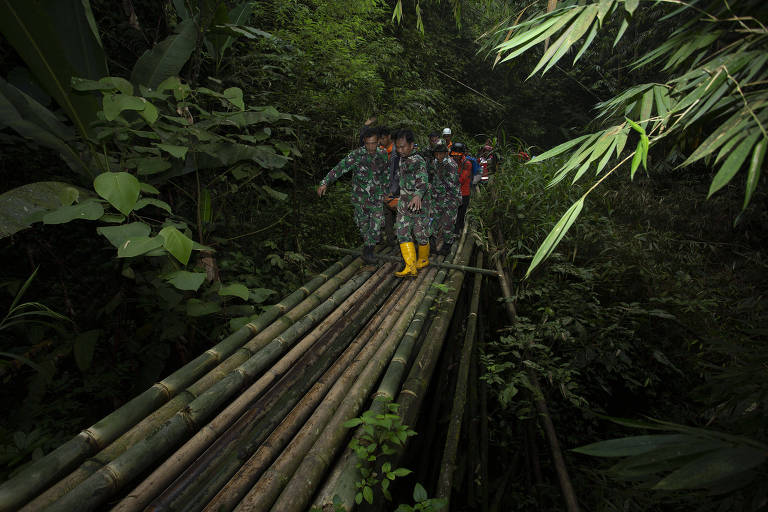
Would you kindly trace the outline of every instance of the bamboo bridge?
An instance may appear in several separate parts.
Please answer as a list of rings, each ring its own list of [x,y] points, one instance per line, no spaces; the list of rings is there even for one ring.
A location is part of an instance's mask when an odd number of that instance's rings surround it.
[[[334,499],[346,510],[353,510],[358,468],[349,441],[354,432],[343,424],[367,411],[384,412],[388,400],[396,401],[403,424],[415,425],[446,340],[467,271],[474,271],[473,293],[466,328],[456,386],[452,419],[445,444],[437,495],[449,497],[476,326],[479,291],[483,274],[499,273],[470,267],[474,244],[465,232],[448,257],[439,257],[413,280],[393,277],[396,258],[382,250],[380,266],[364,266],[359,256],[347,255],[236,332],[12,478],[0,486],[0,511],[70,511],[111,510],[122,512],[139,510],[272,511],[335,510]],[[397,460],[406,451],[402,448],[390,458]],[[482,253],[478,253],[475,267],[482,267]]]

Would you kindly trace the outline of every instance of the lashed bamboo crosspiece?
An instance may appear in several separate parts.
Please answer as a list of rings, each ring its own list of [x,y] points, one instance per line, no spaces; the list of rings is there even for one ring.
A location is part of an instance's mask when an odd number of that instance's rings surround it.
[[[356,260],[349,256],[343,258],[315,277],[269,310],[166,378],[79,434],[46,456],[34,462],[11,479],[0,485],[0,512],[17,510],[37,494],[89,456],[108,445],[161,405],[170,399],[223,359],[227,357],[252,336],[268,325],[281,314],[290,309],[335,274]],[[42,508],[36,505],[33,510]]]

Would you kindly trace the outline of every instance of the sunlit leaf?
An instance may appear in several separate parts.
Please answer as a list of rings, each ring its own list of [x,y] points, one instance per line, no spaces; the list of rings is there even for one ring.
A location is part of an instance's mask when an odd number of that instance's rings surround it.
[[[111,204],[119,211],[127,216],[133,209],[139,196],[140,190],[139,180],[134,176],[125,172],[107,172],[101,174],[94,179],[94,188],[97,193]]]
[[[573,223],[578,217],[583,207],[584,202],[584,198],[582,197],[572,205],[560,219],[541,245],[536,252],[526,273],[526,277],[544,260],[551,254],[565,235]]]
[[[728,157],[723,163],[720,169],[713,179],[708,194],[709,197],[728,183],[739,170],[749,154],[753,149],[758,139],[762,134],[756,131],[745,138]]]
[[[193,244],[192,240],[182,233],[176,227],[168,226],[159,231],[158,238],[163,239],[162,246],[181,263],[186,265],[192,252]]]

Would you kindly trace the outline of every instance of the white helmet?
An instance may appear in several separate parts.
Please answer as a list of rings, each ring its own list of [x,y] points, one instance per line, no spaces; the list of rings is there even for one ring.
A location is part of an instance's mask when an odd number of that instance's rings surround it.
[[[443,135],[451,135],[452,133],[451,129],[447,127],[443,129],[442,134]]]

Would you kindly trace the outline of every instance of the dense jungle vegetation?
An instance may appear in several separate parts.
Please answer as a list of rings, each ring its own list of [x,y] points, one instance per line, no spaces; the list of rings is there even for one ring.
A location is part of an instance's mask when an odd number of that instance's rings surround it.
[[[763,0],[418,1],[366,0],[162,0],[4,1],[0,2],[0,172],[4,178],[0,196],[0,371],[3,418],[0,424],[0,479],[5,480],[215,343],[336,259],[320,245],[359,246],[346,181],[335,185],[321,202],[314,193],[319,179],[355,145],[363,122],[375,115],[377,125],[414,129],[422,146],[429,132],[447,126],[474,151],[490,136],[502,161],[491,183],[474,191],[470,208],[471,236],[511,277],[516,320],[509,322],[499,284],[488,280],[482,301],[481,343],[474,383],[473,418],[487,417],[487,432],[473,422],[463,443],[452,507],[458,510],[564,510],[563,494],[535,400],[546,399],[576,496],[583,510],[760,510],[768,506],[768,368],[767,239],[768,197],[760,179],[768,138],[768,7]],[[416,475],[431,494],[438,460],[427,445]],[[415,429],[423,445],[447,422],[438,410]],[[480,441],[490,444],[491,459],[480,464],[475,448]],[[455,351],[444,356],[444,374],[455,372]],[[460,341],[463,324],[456,320],[454,338]],[[536,157],[529,163],[518,157],[521,150]]]

